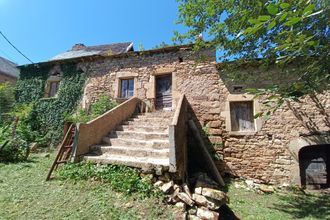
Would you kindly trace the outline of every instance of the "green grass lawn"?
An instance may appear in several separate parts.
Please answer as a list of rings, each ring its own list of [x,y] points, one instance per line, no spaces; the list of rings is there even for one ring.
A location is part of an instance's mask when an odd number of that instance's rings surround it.
[[[242,219],[247,220],[277,220],[300,219],[318,219],[316,220],[330,219],[330,195],[315,193],[304,193],[300,191],[294,192],[277,192],[273,194],[264,194],[262,195],[255,192],[240,188],[236,189],[233,183],[228,183],[228,193],[230,200],[229,206],[236,215]]]
[[[45,154],[32,154],[30,161],[14,164],[0,164],[0,219],[96,219],[173,219],[174,208],[164,204],[158,199],[153,197],[142,199],[136,194],[126,196],[125,194],[116,192],[112,190],[109,184],[91,181],[63,181],[56,179],[48,182],[44,181],[55,154],[45,157]],[[270,220],[291,219],[330,219],[330,202],[329,195],[320,194],[286,193],[277,193],[269,195],[262,195],[243,189],[236,189],[233,183],[229,183],[227,191],[230,198],[230,202],[229,206],[234,213],[242,219],[249,219],[253,220],[264,219]]]
[[[0,219],[173,219],[172,214],[173,210],[165,205],[158,198],[150,198],[142,199],[137,195],[126,196],[121,193],[114,192],[108,184],[90,181],[66,181],[54,180],[47,182],[45,180],[48,170],[54,158],[54,153],[49,157],[45,157],[44,154],[33,154],[28,162],[13,164],[0,164]]]

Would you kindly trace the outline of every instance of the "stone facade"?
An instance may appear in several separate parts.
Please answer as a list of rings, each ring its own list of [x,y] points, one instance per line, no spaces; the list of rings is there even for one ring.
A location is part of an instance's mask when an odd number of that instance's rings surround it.
[[[291,154],[288,148],[288,143],[302,135],[318,132],[329,132],[330,97],[329,93],[322,94],[314,98],[307,97],[296,103],[286,104],[279,109],[267,120],[255,119],[256,128],[255,132],[242,133],[232,132],[228,129],[228,122],[229,118],[228,109],[230,99],[243,100],[249,100],[254,102],[254,113],[262,109],[261,100],[254,100],[243,94],[233,94],[230,88],[222,77],[222,72],[218,70],[214,50],[205,50],[197,54],[192,51],[191,47],[180,46],[172,50],[163,50],[130,53],[126,55],[114,56],[81,62],[77,66],[88,73],[88,79],[84,91],[82,106],[86,108],[102,94],[107,94],[120,102],[119,94],[119,79],[134,78],[134,95],[146,102],[150,111],[154,110],[155,90],[155,76],[172,73],[172,85],[173,105],[174,109],[181,93],[185,94],[188,101],[201,126],[206,128],[210,139],[223,161],[216,162],[223,171],[240,177],[249,178],[268,183],[289,183],[295,158]]]

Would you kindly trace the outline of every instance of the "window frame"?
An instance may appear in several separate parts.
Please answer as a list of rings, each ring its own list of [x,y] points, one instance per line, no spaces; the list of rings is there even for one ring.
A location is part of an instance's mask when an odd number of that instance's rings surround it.
[[[135,81],[134,77],[131,77],[127,78],[120,78],[119,83],[119,98],[124,99],[128,99],[134,96],[135,85]],[[126,96],[123,95],[123,83],[124,81],[128,81],[127,85]],[[131,92],[130,90],[129,91],[130,83],[131,82],[132,82],[132,86],[133,86]],[[130,97],[129,95],[130,91],[131,93],[132,91],[132,95]]]
[[[45,96],[43,97],[48,98],[57,98],[58,93],[60,86],[61,81],[61,77],[59,76],[51,76],[47,79],[45,87]],[[54,95],[51,94],[52,86],[53,83],[56,83],[57,84],[57,88],[55,93],[54,94]]]
[[[256,128],[254,116],[254,105],[253,101],[231,101],[230,103],[229,101],[230,109],[230,115],[231,127],[231,131],[236,132],[255,132],[256,130]],[[244,115],[240,113],[242,112],[240,112],[237,114],[235,119],[238,120],[235,124],[233,120],[234,119],[233,114],[234,116],[234,111],[237,111],[240,107],[242,111],[243,110],[249,110],[249,112],[245,112],[245,114],[243,114],[248,117],[245,117],[251,119],[249,120],[244,120],[245,118],[241,117]],[[240,119],[247,121],[251,124],[252,124],[251,129],[244,129],[244,127],[241,127],[241,124]],[[242,106],[244,105],[245,102],[247,105],[246,107]],[[237,130],[236,128],[237,126]]]
[[[236,131],[232,129],[231,114],[230,102],[252,102],[253,104],[253,116],[259,113],[261,109],[259,99],[255,98],[255,96],[250,94],[228,94],[226,102],[224,111],[221,112],[221,116],[225,118],[225,123],[226,127],[225,128],[229,135],[232,136],[237,136],[254,135],[259,131],[261,130],[263,122],[261,118],[254,118],[254,131]]]
[[[53,98],[56,97],[59,90],[60,81],[49,81],[48,84],[49,82],[49,87],[48,96],[49,98]],[[53,89],[52,85],[54,85],[55,83],[56,87],[54,94],[52,94],[52,89]]]

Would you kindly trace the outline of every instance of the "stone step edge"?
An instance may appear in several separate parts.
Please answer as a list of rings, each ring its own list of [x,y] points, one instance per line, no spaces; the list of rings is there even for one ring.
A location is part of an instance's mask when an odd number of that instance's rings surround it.
[[[111,162],[113,163],[117,161],[124,163],[139,163],[144,165],[151,164],[156,165],[169,166],[169,159],[164,159],[152,158],[142,157],[122,156],[107,154],[103,154],[99,156],[90,156],[88,155],[84,156],[84,160],[89,160],[93,161],[98,160],[104,160],[109,162],[110,164]]]
[[[132,151],[143,151],[159,153],[165,153],[169,152],[169,148],[157,149],[149,147],[131,147],[116,145],[92,145],[94,146],[90,147],[91,150],[95,150],[95,148],[103,148],[108,149],[106,148],[113,149],[120,149],[127,150],[125,149]]]
[[[118,125],[115,129],[115,130],[122,131],[117,129],[121,128],[120,127],[124,126],[134,128],[149,129],[149,128],[152,129],[160,129],[158,130],[164,129],[164,130],[168,129],[169,126],[153,126],[155,127],[148,126],[138,125],[140,124],[132,125],[133,124],[128,125],[124,124],[122,124]]]
[[[157,143],[169,143],[169,140],[162,140],[158,139],[150,140],[142,140],[130,138],[131,139],[123,138],[115,138],[107,136],[103,137],[106,138],[112,139],[109,141],[114,140],[122,140],[128,142],[134,142],[147,143],[145,144],[152,143],[150,144]]]
[[[128,130],[124,131],[126,130],[122,131],[118,130],[114,130],[112,131],[107,135],[110,135],[116,132],[123,133],[133,134],[142,135],[168,135],[168,132],[155,132],[137,131]]]

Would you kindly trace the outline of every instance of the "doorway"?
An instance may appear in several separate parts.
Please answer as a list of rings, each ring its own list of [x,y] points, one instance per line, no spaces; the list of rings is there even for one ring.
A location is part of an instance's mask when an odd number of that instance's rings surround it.
[[[328,188],[330,184],[330,172],[329,174],[330,164],[329,162],[330,158],[330,145],[318,145],[314,146],[307,146],[300,150],[299,155],[299,159],[301,179],[301,185],[305,186],[311,189],[317,189]]]
[[[166,75],[157,76],[156,78],[156,109],[171,109],[172,107],[172,74],[168,74]]]

